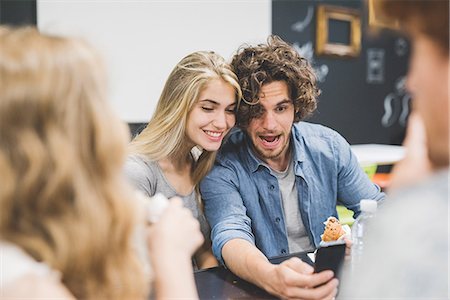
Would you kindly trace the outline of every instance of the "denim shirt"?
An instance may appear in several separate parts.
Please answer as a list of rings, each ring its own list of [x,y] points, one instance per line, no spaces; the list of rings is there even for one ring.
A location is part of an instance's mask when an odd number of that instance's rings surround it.
[[[287,254],[289,249],[285,221],[277,178],[267,166],[252,152],[249,138],[240,130],[235,130],[230,135],[218,154],[213,169],[202,181],[200,187],[206,216],[211,226],[211,237],[214,255],[223,264],[222,247],[231,239],[244,239],[253,244],[268,257]],[[337,217],[336,205],[338,200],[340,204],[355,212],[355,218],[359,213],[359,200],[364,199],[382,200],[384,196],[379,187],[372,183],[360,167],[346,140],[335,131],[320,125],[302,122],[293,125],[291,133],[291,143],[300,213],[306,230],[313,245],[317,247],[320,241],[326,219],[331,216]]]

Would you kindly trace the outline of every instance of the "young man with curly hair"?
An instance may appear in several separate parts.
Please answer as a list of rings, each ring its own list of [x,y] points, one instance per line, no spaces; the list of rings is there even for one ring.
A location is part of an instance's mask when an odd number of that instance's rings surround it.
[[[205,212],[212,229],[213,252],[218,259],[237,275],[261,287],[270,293],[283,298],[330,299],[336,296],[338,281],[329,270],[314,275],[311,267],[297,258],[292,258],[278,265],[271,264],[266,258],[302,251],[311,251],[318,247],[324,227],[323,222],[330,216],[337,216],[336,207],[337,200],[359,215],[359,200],[364,199],[381,199],[385,196],[376,185],[372,184],[360,167],[347,142],[336,132],[324,126],[301,122],[316,109],[316,98],[319,94],[313,70],[307,61],[296,52],[294,48],[276,36],[271,36],[266,44],[241,48],[233,58],[232,65],[244,95],[237,113],[238,129],[231,134],[218,155],[215,166],[201,184],[201,191],[205,206]]]

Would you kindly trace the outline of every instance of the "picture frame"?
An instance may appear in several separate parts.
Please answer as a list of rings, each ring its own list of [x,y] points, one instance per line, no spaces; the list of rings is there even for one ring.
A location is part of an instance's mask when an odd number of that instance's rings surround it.
[[[380,3],[375,0],[368,0],[368,23],[369,27],[387,28],[395,30],[399,30],[400,26],[398,21],[394,21],[384,18],[380,11],[379,4]]]
[[[351,8],[328,5],[320,5],[317,7],[316,28],[316,55],[327,55],[341,57],[355,57],[359,56],[361,49],[361,19],[359,10]],[[335,21],[347,23],[349,29],[348,36],[348,41],[342,42],[331,41],[330,36],[330,22]]]

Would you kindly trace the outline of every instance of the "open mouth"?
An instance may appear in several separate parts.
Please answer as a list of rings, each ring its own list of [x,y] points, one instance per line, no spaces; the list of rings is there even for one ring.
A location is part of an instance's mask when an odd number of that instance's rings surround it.
[[[262,142],[263,146],[268,147],[266,148],[271,148],[277,146],[280,140],[281,135],[275,135],[277,136],[270,135],[272,136],[259,136],[259,137]]]

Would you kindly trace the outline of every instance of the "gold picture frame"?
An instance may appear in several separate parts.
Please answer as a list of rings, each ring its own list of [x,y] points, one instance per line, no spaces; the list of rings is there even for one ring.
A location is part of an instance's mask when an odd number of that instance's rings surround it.
[[[368,23],[369,27],[379,27],[393,29],[399,29],[400,27],[398,21],[389,20],[384,17],[383,16],[380,11],[379,4],[380,3],[375,0],[368,0]]]
[[[316,30],[316,55],[327,55],[343,57],[357,57],[361,50],[361,20],[359,11],[355,9],[344,7],[340,7],[328,5],[320,5],[317,7]],[[333,43],[329,41],[329,24],[330,20],[336,20],[350,23],[349,44],[339,43]]]

